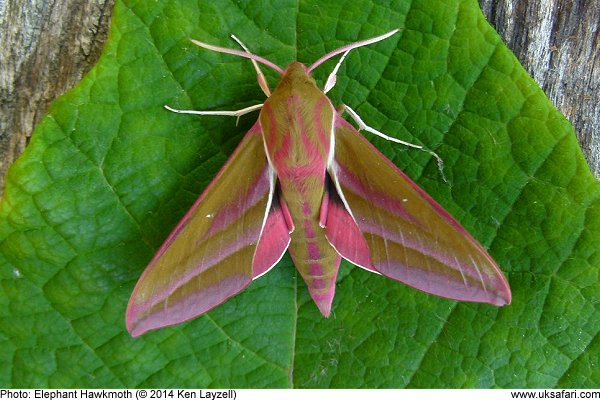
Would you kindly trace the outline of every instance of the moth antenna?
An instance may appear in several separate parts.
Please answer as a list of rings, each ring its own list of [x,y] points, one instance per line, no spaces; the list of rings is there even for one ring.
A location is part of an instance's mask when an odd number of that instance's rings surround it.
[[[387,33],[376,37],[375,37],[349,44],[345,46],[341,47],[326,54],[320,58],[307,69],[309,73],[312,71],[324,62],[333,57],[341,53],[343,53],[355,48],[361,47],[367,45],[381,41],[393,35],[399,31],[399,29],[395,29]]]
[[[439,171],[444,182],[449,183],[443,171],[444,167],[444,163],[442,159],[438,154],[431,150],[425,148],[421,145],[419,145],[404,141],[387,135],[367,125],[355,111],[347,105],[343,104],[340,112],[346,111],[356,123],[358,126],[358,130],[364,130],[382,138],[386,140],[404,145],[410,147],[425,151],[432,155],[436,160]]]
[[[198,46],[212,51],[234,55],[254,60],[263,64],[273,69],[279,73],[283,75],[284,70],[272,62],[262,57],[253,54],[248,52],[216,46],[199,41],[194,39],[190,39],[192,43],[196,44]]]
[[[270,97],[271,92],[265,77],[260,68],[256,60],[250,59],[254,67],[257,74],[257,78],[259,85],[267,97]],[[232,33],[231,38],[239,44],[248,54],[252,54],[246,46],[242,43],[243,42]]]

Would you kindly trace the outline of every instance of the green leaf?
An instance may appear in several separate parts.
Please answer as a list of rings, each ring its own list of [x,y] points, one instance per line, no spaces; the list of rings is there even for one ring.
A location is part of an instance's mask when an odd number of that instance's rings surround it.
[[[35,133],[30,146],[10,171],[0,209],[0,358],[0,387],[149,387],[597,387],[600,383],[600,310],[600,186],[587,168],[570,125],[554,108],[485,21],[475,1],[414,0],[381,5],[368,1],[123,1],[116,2],[110,37],[100,62],[75,89],[57,100]],[[337,87],[330,93],[334,103],[346,102],[375,128],[436,151],[444,161],[443,176],[429,153],[368,137],[465,225],[487,247],[507,275],[513,292],[513,304],[504,308],[455,302],[431,296],[343,263],[331,318],[321,318],[287,255],[274,270],[207,315],[133,339],[124,330],[124,312],[131,290],[155,250],[226,160],[257,115],[244,116],[237,127],[234,118],[181,116],[163,110],[163,105],[204,110],[239,109],[264,100],[248,60],[195,48],[188,37],[235,48],[228,35],[235,32],[253,51],[282,66],[296,59],[309,63],[338,46],[402,27],[402,31],[389,40],[351,52],[340,71]],[[334,66],[331,60],[314,74],[321,83]],[[265,71],[273,86],[278,76],[272,71]]]

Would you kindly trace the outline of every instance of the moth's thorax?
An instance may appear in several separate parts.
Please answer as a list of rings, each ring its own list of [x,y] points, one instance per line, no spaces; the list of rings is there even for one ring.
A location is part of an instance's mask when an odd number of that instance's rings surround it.
[[[267,152],[279,177],[317,174],[324,179],[326,166],[330,151],[333,122],[335,110],[328,98],[317,86],[314,80],[307,72],[307,67],[297,61],[287,67],[277,87],[264,104],[259,119],[263,133]]]

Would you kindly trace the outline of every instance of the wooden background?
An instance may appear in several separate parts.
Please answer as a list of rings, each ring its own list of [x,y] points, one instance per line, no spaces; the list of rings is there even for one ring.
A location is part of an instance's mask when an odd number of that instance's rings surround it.
[[[92,0],[88,1],[68,0],[49,2],[45,0],[0,0],[0,195],[4,186],[4,175],[7,168],[25,148],[32,131],[53,100],[76,84],[97,60],[107,36],[113,0]],[[600,177],[600,0],[479,0],[485,15],[527,70],[545,91],[550,99],[573,124],[583,151],[596,177]]]

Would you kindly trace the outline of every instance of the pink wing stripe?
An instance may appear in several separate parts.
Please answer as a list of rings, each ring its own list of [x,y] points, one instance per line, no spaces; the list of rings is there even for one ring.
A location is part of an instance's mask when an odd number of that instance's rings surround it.
[[[502,306],[510,303],[510,296],[507,301],[506,295],[495,290],[480,290],[473,288],[466,290],[464,284],[457,280],[448,279],[436,272],[424,273],[420,266],[410,265],[404,263],[400,260],[386,259],[377,263],[377,270],[383,275],[403,283],[414,288],[443,297],[455,300],[462,301],[478,302],[489,303],[498,306]],[[485,278],[483,280],[489,288],[502,287],[506,285],[503,279],[497,276]],[[443,291],[440,291],[440,287],[443,287]]]
[[[213,268],[217,268],[224,261],[241,250],[255,243],[260,233],[260,228],[258,227],[252,229],[248,229],[239,236],[232,242],[224,244],[214,253],[208,253],[202,258],[202,262],[194,266],[176,279],[172,279],[162,290],[157,290],[146,302],[146,308],[150,308],[161,302],[165,301],[170,295],[203,272]],[[210,297],[206,297],[207,300],[212,301]],[[201,304],[198,308],[202,308]]]
[[[260,233],[259,227],[249,228],[237,237],[235,241],[223,244],[215,253],[206,253],[202,259],[202,262],[188,269],[182,274],[173,279],[160,290],[156,290],[153,296],[147,302],[147,307],[149,308],[162,301],[187,282],[203,272],[215,266],[235,253],[255,242]],[[206,237],[210,237],[209,233],[213,234],[237,222],[237,219],[260,200],[258,194],[268,192],[269,184],[269,174],[267,168],[257,178],[253,185],[253,189],[248,199],[238,200],[234,207],[226,207],[215,214],[227,221],[227,225],[215,218],[209,219],[215,222],[204,236],[196,239],[196,245],[200,244]],[[176,235],[171,234],[161,247],[144,272],[140,280],[148,273],[173,241]],[[194,204],[174,231],[177,235],[186,225],[193,212],[211,186],[209,185],[199,200]],[[218,229],[213,229],[214,225],[218,225]],[[221,175],[217,175],[213,180],[214,181]],[[229,211],[224,214],[220,211]]]
[[[131,335],[135,337],[140,335],[149,330],[155,329],[159,327],[177,324],[193,318],[206,312],[229,299],[249,285],[252,281],[246,276],[241,275],[227,277],[214,284],[206,287],[200,292],[196,292],[184,298],[183,300],[162,309],[156,311],[137,321],[130,331]],[[138,312],[140,307],[134,305],[130,311],[135,314]]]
[[[194,214],[196,210],[205,197],[210,191],[211,189],[223,174],[225,172],[227,163],[216,175],[205,189],[199,198],[195,202],[182,218],[177,225],[165,240],[149,264],[148,268],[143,272],[145,273],[165,252],[169,248],[171,244],[179,234],[185,227]],[[261,131],[260,124],[256,123],[246,134],[244,138],[249,137],[254,137],[262,134]],[[239,144],[233,154],[241,150]],[[243,139],[240,144],[244,143]]]
[[[370,203],[391,213],[401,219],[409,222],[412,224],[417,225],[421,228],[425,228],[421,221],[411,215],[406,209],[400,200],[387,193],[375,189],[371,187],[366,183],[361,182],[359,178],[351,173],[345,166],[336,163],[336,171],[338,175],[344,175],[344,186],[348,189],[364,198],[369,199]],[[399,176],[408,180],[409,178],[403,174]]]
[[[491,286],[494,280],[488,275],[477,273],[477,268],[463,268],[464,260],[461,256],[460,260],[447,251],[436,251],[435,247],[428,244],[435,242],[436,238],[409,232],[403,234],[401,229],[394,229],[367,221],[362,221],[360,225],[361,231],[365,234],[372,234],[387,239],[389,243],[395,243],[407,249],[413,250],[445,265],[457,270],[461,270],[464,276],[475,280],[480,279]],[[382,271],[379,264],[376,269],[385,275],[389,275],[386,272]],[[393,279],[399,279],[395,276],[401,276],[401,273],[395,273]],[[481,258],[482,254],[477,254],[477,258]],[[463,250],[456,248],[457,252]]]
[[[403,182],[409,184],[417,193],[421,197],[443,218],[459,232],[464,234],[468,237],[470,241],[477,243],[477,242],[463,226],[455,220],[456,219],[435,200],[403,172],[391,161],[384,155],[365,138],[349,123],[341,117],[337,116],[335,122],[335,126],[343,128],[352,133],[355,139],[358,139],[367,149],[372,151],[376,154],[379,161],[384,163],[394,170],[394,171]],[[354,177],[352,181],[348,182],[349,186],[354,185]],[[397,212],[404,208],[402,207],[395,211]],[[385,203],[381,205],[385,206]]]
[[[286,218],[278,200],[278,195],[274,193],[273,204],[267,217],[263,231],[259,240],[253,261],[253,279],[260,277],[271,269],[281,258],[287,249],[290,242],[290,228],[286,222]]]
[[[370,251],[366,241],[356,223],[345,207],[334,188],[331,188],[324,198],[324,206],[326,203],[326,236],[328,240],[340,255],[349,261],[361,267],[374,272],[378,272],[372,265]],[[325,199],[328,199],[327,203]]]
[[[230,204],[214,213],[211,217],[213,222],[209,230],[204,235],[202,238],[198,238],[198,242],[210,237],[234,223],[250,208],[254,206],[264,198],[265,187],[270,184],[269,170],[265,169],[262,175],[257,176],[252,185],[252,188],[245,198],[236,199]]]

